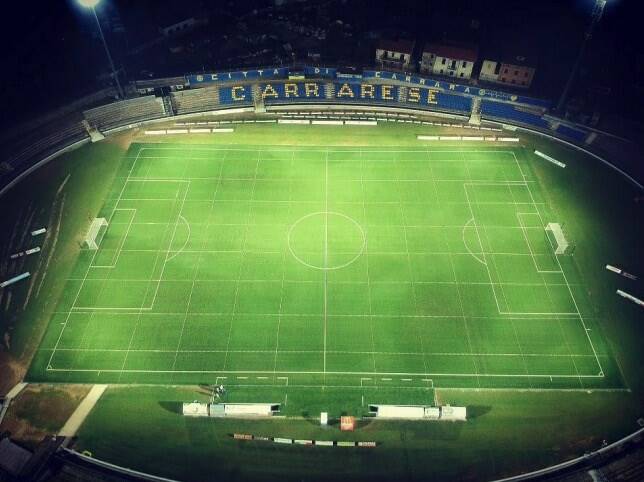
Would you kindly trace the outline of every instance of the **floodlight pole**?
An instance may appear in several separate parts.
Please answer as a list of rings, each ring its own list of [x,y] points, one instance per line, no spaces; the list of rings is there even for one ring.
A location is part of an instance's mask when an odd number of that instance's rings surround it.
[[[90,6],[91,9],[94,16],[103,45],[112,71],[112,75],[116,83],[117,89],[118,94],[120,98],[124,98],[124,94],[119,80],[117,71],[116,70],[105,38],[94,6]]]
[[[577,57],[556,108],[557,112],[562,112],[564,108],[571,88],[582,61],[589,41],[592,37],[595,26],[598,24],[602,16],[607,0],[595,0],[595,4],[593,10],[590,23],[586,30],[581,48]]]

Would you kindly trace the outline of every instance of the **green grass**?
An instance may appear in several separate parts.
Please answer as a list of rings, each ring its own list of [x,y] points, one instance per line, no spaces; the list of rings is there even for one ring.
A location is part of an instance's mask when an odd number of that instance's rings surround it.
[[[432,387],[621,388],[624,384],[602,334],[583,279],[572,256],[556,256],[542,226],[548,222],[569,222],[549,200],[524,150],[503,147],[487,148],[209,146],[165,144],[132,146],[100,213],[110,224],[98,251],[82,251],[30,370],[31,380],[139,383],[209,383],[225,379],[228,384],[257,385],[281,399],[286,382],[291,389],[340,386],[361,392],[365,385],[404,386],[422,391]],[[403,390],[402,400],[413,396]]]
[[[27,365],[39,343],[78,256],[79,248],[79,233],[86,231],[91,213],[100,210],[125,151],[116,144],[107,142],[84,147],[80,150],[67,154],[37,170],[5,194],[0,201],[3,207],[0,211],[0,250],[7,261],[9,254],[35,246],[42,246],[41,254],[11,262],[3,261],[0,272],[5,277],[25,271],[33,273],[29,280],[4,289],[0,293],[0,331],[10,333],[10,355],[21,363]],[[28,230],[47,226],[51,236],[30,237]],[[54,241],[59,217],[61,221],[56,243]],[[69,175],[62,191],[57,191]]]
[[[304,419],[276,418],[266,420],[190,419],[177,414],[180,400],[207,400],[207,394],[192,387],[110,387],[87,419],[79,434],[77,449],[90,451],[94,457],[155,474],[182,480],[324,480],[490,480],[544,467],[583,454],[585,450],[601,446],[602,440],[614,441],[619,435],[635,429],[639,408],[629,404],[630,394],[623,392],[611,393],[484,391],[439,390],[441,402],[468,406],[470,420],[466,423],[366,422],[354,433],[340,432],[337,426],[321,428],[313,410]],[[349,449],[289,446],[263,442],[247,442],[232,440],[230,434],[235,432],[277,437],[324,440],[376,440],[380,445],[375,449]],[[614,413],[615,407],[620,407],[618,417],[596,415]]]
[[[158,383],[154,386],[110,387],[80,431],[77,448],[90,450],[98,458],[153,473],[188,480],[203,480],[218,475],[228,480],[398,479],[479,480],[524,472],[582,454],[635,429],[642,405],[641,309],[614,295],[617,287],[637,294],[637,286],[604,270],[605,263],[617,264],[636,274],[643,273],[641,206],[631,202],[637,191],[615,172],[570,148],[523,133],[525,149],[419,143],[415,137],[435,128],[410,124],[389,124],[373,128],[237,125],[232,136],[188,136],[152,146],[134,145],[122,163],[123,150],[112,144],[98,143],[64,156],[31,175],[1,201],[18,209],[0,209],[3,249],[6,253],[14,227],[22,230],[29,212],[36,209],[35,224],[49,221],[59,185],[70,172],[60,236],[46,277],[33,258],[26,267],[44,278],[42,293],[22,309],[28,284],[3,292],[1,325],[12,332],[11,354],[26,361],[50,324],[27,378],[31,381]],[[367,248],[350,266],[327,272],[327,305],[324,301],[324,272],[302,265],[288,251],[285,232],[311,212],[323,211],[327,164],[313,153],[318,145],[349,152],[350,160],[329,162],[329,208],[353,218],[366,234]],[[493,182],[521,181],[505,154],[493,156],[494,149],[514,153],[535,202],[522,204],[522,221],[541,271],[556,264],[551,255],[538,252],[548,240],[531,236],[535,214],[562,223],[577,248],[573,257],[559,258],[588,334],[580,332],[580,319],[567,315],[507,315],[498,312],[567,305],[556,273],[535,277],[535,269],[501,255],[512,248],[520,259],[531,258],[515,232],[521,225],[497,227],[488,221],[512,222],[516,204],[527,192],[514,184],[505,193],[468,188],[462,180]],[[317,412],[364,414],[368,402],[466,405],[471,418],[466,424],[370,423],[351,435],[317,427]],[[326,263],[352,260],[361,241],[352,222],[334,215],[304,218],[294,234],[296,252],[309,264],[324,263],[324,224],[330,227]],[[187,420],[176,412],[181,401],[208,400],[208,389],[188,384],[216,382],[228,385],[228,401],[279,401],[284,418],[263,421]],[[382,443],[375,451],[328,452],[231,441],[227,433],[236,431],[295,438],[374,439]],[[146,189],[127,188],[131,201],[117,200],[140,147],[171,147],[180,151],[173,159],[147,158],[145,170],[131,175],[148,179]],[[113,219],[97,254],[78,250],[90,219],[99,214]],[[152,302],[133,280],[162,279],[153,310],[113,310],[122,303]],[[170,373],[178,345],[198,370],[250,370],[242,373]],[[195,158],[193,153],[201,148],[250,151],[249,159]],[[454,372],[465,363],[477,370],[475,376],[424,376],[425,364]],[[69,349],[65,362],[63,371],[46,370],[61,332],[59,347]],[[160,261],[172,255],[161,278],[142,248],[158,249]],[[277,287],[286,314],[252,313],[254,305],[273,308]],[[568,163],[562,170],[530,154],[534,147]],[[289,153],[293,161],[253,157],[258,148]],[[545,286],[548,296],[515,294],[512,286]],[[412,376],[375,374],[374,369],[411,367]],[[605,376],[579,379],[576,370],[593,375],[599,360]],[[420,150],[418,159],[402,159],[393,151]],[[436,289],[439,303],[423,297],[425,285]],[[110,310],[69,309],[80,301]],[[385,151],[368,164],[359,151]],[[211,180],[192,180],[212,168],[218,169]],[[369,371],[366,375],[330,374],[332,370]],[[241,302],[229,313],[230,289]],[[526,377],[544,370],[564,377]],[[324,351],[324,305],[327,309],[327,347]],[[137,225],[133,212],[156,224]],[[466,217],[467,191],[475,216]],[[449,151],[453,159],[440,161],[437,151]],[[178,182],[149,182],[159,174]],[[226,186],[224,200],[215,192],[217,183]],[[186,194],[184,209],[172,198]],[[288,367],[303,374],[272,373]],[[589,337],[599,357],[589,357]],[[467,156],[466,150],[479,150],[480,159]],[[273,197],[286,193],[298,204]],[[161,202],[142,201],[152,192]],[[465,242],[490,271],[464,248]],[[289,290],[282,300],[282,275]],[[132,347],[126,359],[116,351]],[[511,372],[517,377],[485,377]],[[251,191],[256,171],[259,190]],[[559,363],[574,360],[574,368]],[[248,250],[238,249],[245,238]],[[416,203],[429,209],[412,210]]]

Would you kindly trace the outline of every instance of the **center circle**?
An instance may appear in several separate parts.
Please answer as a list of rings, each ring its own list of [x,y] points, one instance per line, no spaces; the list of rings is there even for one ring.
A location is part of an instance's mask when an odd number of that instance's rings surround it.
[[[337,270],[348,266],[358,259],[364,251],[366,243],[366,235],[361,226],[352,218],[342,213],[322,211],[308,214],[297,220],[288,231],[288,247],[293,257],[307,267],[320,270]]]

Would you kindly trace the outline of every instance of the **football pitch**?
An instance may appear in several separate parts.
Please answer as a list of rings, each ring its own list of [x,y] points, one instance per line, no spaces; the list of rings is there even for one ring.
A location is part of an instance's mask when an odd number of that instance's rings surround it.
[[[572,255],[557,255],[544,227],[550,222],[566,224],[534,173],[525,149],[500,146],[493,148],[444,148],[219,146],[184,144],[133,144],[100,214],[109,224],[99,235],[98,250],[83,249],[32,365],[30,376],[34,380],[128,383],[202,383],[226,380],[252,385],[372,386],[377,384],[422,387],[577,389],[624,387],[602,335]]]

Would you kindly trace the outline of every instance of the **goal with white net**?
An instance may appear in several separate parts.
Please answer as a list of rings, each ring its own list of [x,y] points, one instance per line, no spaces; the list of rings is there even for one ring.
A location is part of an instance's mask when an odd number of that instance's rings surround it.
[[[559,223],[548,223],[545,228],[546,234],[549,239],[551,244],[555,250],[555,255],[571,254],[573,246],[569,243],[562,227]]]
[[[95,218],[92,222],[89,229],[84,241],[85,247],[91,250],[98,250],[98,245],[97,240],[102,227],[104,226],[107,228],[108,224],[105,218]]]

